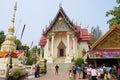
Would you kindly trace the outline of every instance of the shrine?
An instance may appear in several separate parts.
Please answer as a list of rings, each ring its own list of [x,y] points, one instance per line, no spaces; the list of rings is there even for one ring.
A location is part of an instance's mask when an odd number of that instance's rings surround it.
[[[5,41],[2,43],[0,53],[0,80],[5,80],[7,77],[9,68],[11,65],[14,69],[17,68],[22,70],[23,68],[25,71],[24,67],[18,59],[17,57],[18,57],[16,53],[16,46],[15,42],[14,29],[15,28],[14,25],[15,19],[15,15],[17,4],[17,2],[14,7],[14,13],[11,21],[12,23],[12,24],[8,29],[8,33],[5,38]]]
[[[62,58],[65,59],[61,62],[66,63],[71,63],[71,60],[76,58],[78,57],[82,57],[83,53],[82,52],[83,50],[87,51],[89,50],[88,43],[88,42],[90,38],[88,31],[88,29],[86,28],[81,28],[81,25],[74,24],[69,18],[66,14],[62,7],[63,6],[60,6],[57,14],[53,20],[54,21],[51,21],[50,25],[44,30],[43,31],[42,36],[39,43],[40,46],[43,47],[43,51],[44,53],[43,58],[48,60],[47,61],[48,63],[52,63],[58,59],[58,58]]]
[[[87,53],[89,56],[88,62],[92,63],[90,62],[97,64],[95,65],[100,65],[105,64],[111,66],[114,64],[117,66],[119,66],[120,64],[120,26],[118,25],[113,25],[113,27],[107,32],[91,46],[91,51],[90,49]]]

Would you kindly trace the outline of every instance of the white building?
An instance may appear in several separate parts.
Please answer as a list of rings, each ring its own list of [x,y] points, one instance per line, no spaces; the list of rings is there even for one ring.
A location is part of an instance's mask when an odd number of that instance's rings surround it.
[[[57,59],[61,57],[62,57],[66,60],[63,61],[66,63],[71,63],[71,61],[73,58],[82,57],[82,51],[84,50],[88,51],[89,49],[88,45],[89,37],[89,36],[87,28],[81,28],[81,26],[73,23],[66,14],[61,6],[60,6],[59,10],[57,14],[53,20],[43,33],[40,41],[39,44],[41,46],[44,48],[44,58],[47,59],[47,62],[52,63]]]

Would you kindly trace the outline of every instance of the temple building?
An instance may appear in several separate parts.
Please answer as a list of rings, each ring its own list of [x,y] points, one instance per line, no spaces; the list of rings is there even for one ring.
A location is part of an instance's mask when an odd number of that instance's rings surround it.
[[[117,66],[120,66],[120,26],[115,24],[111,29],[108,29],[110,30],[105,33],[107,34],[105,34],[93,44],[90,50],[90,52],[89,50],[86,54],[90,55],[89,56],[88,63],[96,64],[97,66],[100,65],[105,64],[109,66],[112,66],[113,64]]]
[[[83,55],[83,50],[86,51],[90,50],[89,49],[88,44],[88,42],[90,38],[88,31],[88,29],[86,28],[81,28],[81,25],[74,24],[69,18],[66,14],[61,6],[60,6],[57,14],[53,20],[47,28],[43,31],[42,36],[40,40],[39,45],[43,47],[43,51],[44,53],[43,58],[48,60],[47,61],[48,63],[52,63],[59,58],[63,58],[63,64],[64,62],[67,63],[71,63],[71,60],[76,58],[78,57],[82,57]]]

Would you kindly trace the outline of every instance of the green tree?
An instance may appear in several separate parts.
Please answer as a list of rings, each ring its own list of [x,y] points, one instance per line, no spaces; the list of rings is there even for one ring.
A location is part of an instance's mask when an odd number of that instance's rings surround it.
[[[29,56],[28,58],[27,56],[26,65],[32,65],[33,63],[33,61],[31,57]]]
[[[102,35],[102,31],[101,31],[99,26],[97,25],[96,27],[92,27],[91,32],[91,37],[89,43],[89,45],[91,45],[99,39]]]
[[[92,27],[91,33],[92,31],[92,34],[93,32],[94,42],[98,40],[102,35],[102,31],[100,29],[98,25],[96,26],[98,27]]]
[[[1,49],[1,45],[5,40],[5,38],[4,31],[0,31],[0,47]]]
[[[38,51],[38,47],[36,46],[34,46],[31,50],[32,53],[36,53]]]
[[[20,50],[22,45],[21,41],[18,39],[16,39],[15,42],[16,46],[16,50]]]
[[[81,58],[77,58],[74,63],[76,66],[81,66],[84,62],[85,61]]]
[[[106,12],[106,16],[107,18],[110,14],[112,17],[112,18],[106,22],[109,24],[109,28],[111,28],[113,24],[117,24],[120,25],[120,0],[116,0],[116,1],[118,5],[119,6],[116,6],[113,8],[114,9]]]

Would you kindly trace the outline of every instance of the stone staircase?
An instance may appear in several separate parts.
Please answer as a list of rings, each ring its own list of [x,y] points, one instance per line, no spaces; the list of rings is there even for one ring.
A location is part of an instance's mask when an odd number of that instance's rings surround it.
[[[59,66],[59,70],[67,71],[71,69],[72,65],[72,63],[65,63],[65,57],[60,57],[56,59],[56,61],[55,59],[53,63],[47,63],[47,68],[48,70],[55,69],[55,65],[58,64]]]
[[[60,57],[54,60],[54,64],[60,63],[64,63],[65,61],[65,57]]]

